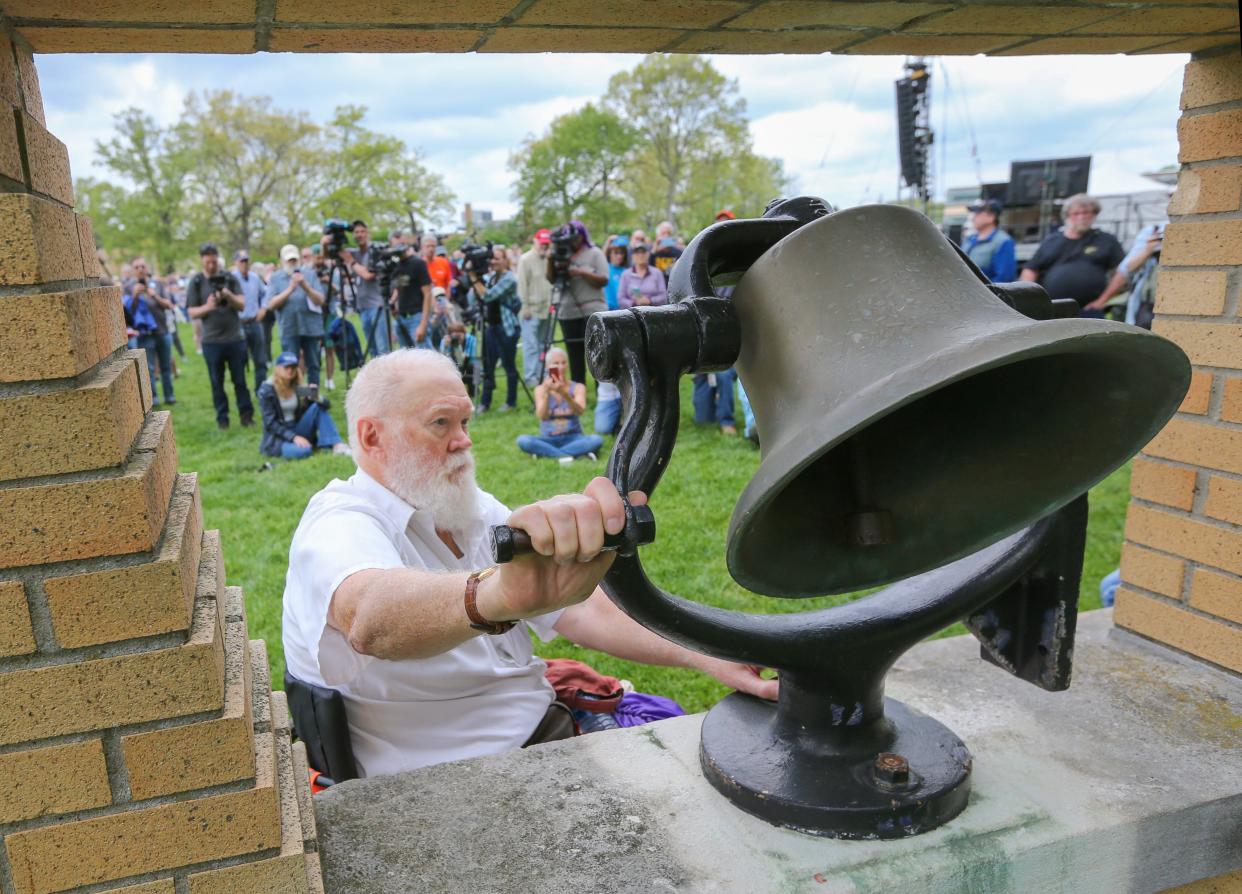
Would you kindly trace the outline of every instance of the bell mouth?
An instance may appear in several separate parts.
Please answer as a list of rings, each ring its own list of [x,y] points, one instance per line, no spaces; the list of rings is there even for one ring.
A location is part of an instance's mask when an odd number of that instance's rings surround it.
[[[728,536],[727,563],[734,580],[753,592],[780,597],[813,597],[879,586],[930,570],[979,550],[1064,505],[1122,465],[1161,429],[1177,408],[1189,384],[1190,368],[1184,354],[1171,342],[1126,325],[1076,319],[1025,323],[991,339],[959,345],[893,372],[786,436],[767,454],[736,505]],[[859,528],[878,520],[883,542],[860,543]]]

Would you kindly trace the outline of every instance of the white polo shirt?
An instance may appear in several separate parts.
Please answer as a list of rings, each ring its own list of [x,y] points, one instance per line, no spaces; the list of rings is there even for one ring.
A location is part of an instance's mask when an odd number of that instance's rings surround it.
[[[362,777],[388,774],[432,764],[507,751],[522,745],[540,722],[555,694],[544,678],[545,663],[533,655],[529,628],[547,642],[556,637],[553,627],[561,612],[554,612],[520,623],[503,636],[477,636],[440,655],[424,659],[386,660],[355,653],[345,636],[326,622],[330,600],[337,587],[351,574],[366,569],[412,568],[448,572],[474,571],[492,564],[487,533],[490,525],[505,523],[510,511],[487,492],[478,491],[482,522],[457,542],[464,555],[458,560],[437,536],[429,512],[413,508],[359,469],[348,481],[334,480],[310,500],[291,542],[283,608],[283,647],[289,672],[299,679],[340,691],[345,698],[354,753]]]

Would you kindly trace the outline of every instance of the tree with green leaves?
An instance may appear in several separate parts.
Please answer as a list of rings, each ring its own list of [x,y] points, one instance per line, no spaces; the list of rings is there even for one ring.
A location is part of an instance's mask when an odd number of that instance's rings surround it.
[[[85,199],[83,206],[97,222],[96,231],[107,245],[122,245],[131,251],[148,254],[157,269],[167,269],[185,249],[189,234],[183,211],[192,161],[172,128],[161,128],[151,116],[136,108],[127,108],[115,116],[115,132],[110,140],[96,142],[96,153],[104,166],[133,185],[132,191],[90,179],[78,180],[78,194]]]
[[[304,112],[287,112],[274,109],[269,97],[245,97],[227,90],[189,93],[181,119],[175,127],[185,153],[191,161],[190,182],[194,198],[207,209],[231,246],[250,249],[253,238],[266,221],[268,205],[277,191],[291,175],[299,152],[315,152],[317,127]]]
[[[195,242],[210,240],[272,258],[286,241],[303,245],[317,238],[326,215],[366,219],[379,227],[443,220],[453,213],[454,197],[438,174],[431,171],[401,140],[363,127],[365,107],[339,107],[326,127],[313,122],[306,113],[277,109],[267,97],[247,97],[226,90],[189,95],[178,124],[162,129],[146,114],[134,108],[117,115],[114,137],[96,146],[103,165],[119,176],[116,183],[81,178],[76,186],[105,248],[150,255],[162,269],[193,259]]]
[[[351,220],[361,218],[373,224],[377,221],[402,222],[412,228],[427,222],[446,219],[453,214],[455,197],[439,175],[429,170],[401,139],[372,131],[362,126],[365,107],[349,105],[338,107],[326,130],[329,138],[322,175],[324,186],[317,208],[321,216],[337,216]]]
[[[556,118],[542,137],[529,137],[511,157],[508,166],[518,174],[513,196],[521,203],[523,219],[533,224],[557,224],[580,217],[591,227],[606,230],[629,219],[633,212],[627,203],[622,169],[639,138],[637,131],[612,112],[589,103],[580,109]]]
[[[630,199],[648,229],[661,219],[669,219],[685,233],[709,224],[720,207],[730,207],[738,214],[758,214],[769,199],[779,194],[787,184],[779,161],[758,156],[753,152],[744,99],[740,97],[736,80],[727,79],[705,58],[686,55],[649,55],[632,70],[614,75],[610,80],[606,102],[641,134],[638,150],[629,157],[626,178]]]

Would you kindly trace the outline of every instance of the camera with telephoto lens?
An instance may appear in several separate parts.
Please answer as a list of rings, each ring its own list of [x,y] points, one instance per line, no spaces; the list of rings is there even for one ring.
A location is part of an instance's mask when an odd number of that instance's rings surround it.
[[[553,232],[550,237],[552,248],[551,255],[554,275],[557,285],[563,286],[568,282],[571,259],[574,253],[573,245],[576,234],[576,230],[570,224],[565,224]]]
[[[331,218],[325,221],[323,228],[323,235],[332,237],[325,247],[326,255],[335,261],[346,246],[351,228],[349,222],[343,219]]]
[[[468,243],[462,246],[462,251],[464,256],[463,269],[481,279],[490,271],[490,263],[493,257],[493,243],[489,240],[484,247]]]
[[[401,245],[391,246],[386,243],[374,243],[369,244],[368,261],[368,269],[377,276],[382,294],[386,295],[390,292],[394,274],[398,269],[406,253],[406,247]]]

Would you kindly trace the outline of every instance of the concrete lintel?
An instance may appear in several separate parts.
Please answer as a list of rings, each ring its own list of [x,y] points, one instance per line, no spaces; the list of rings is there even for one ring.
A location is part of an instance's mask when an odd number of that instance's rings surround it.
[[[938,718],[963,737],[975,758],[971,804],[963,814],[940,830],[900,841],[844,843],[775,828],[736,809],[704,781],[698,763],[700,715],[510,753],[341,785],[315,798],[326,890],[366,893],[492,891],[809,892],[852,894],[890,891],[1103,894],[1154,892],[1242,868],[1242,679],[1127,636],[1112,635],[1111,611],[1080,618],[1073,687],[1066,693],[1046,693],[978,660],[978,644],[969,636],[926,643],[906,655],[889,677],[888,694]]]

